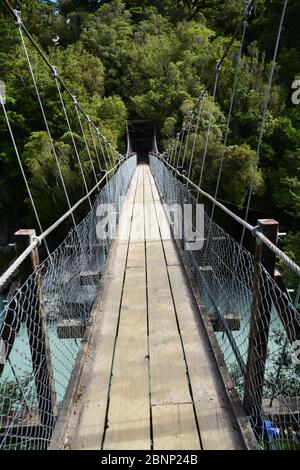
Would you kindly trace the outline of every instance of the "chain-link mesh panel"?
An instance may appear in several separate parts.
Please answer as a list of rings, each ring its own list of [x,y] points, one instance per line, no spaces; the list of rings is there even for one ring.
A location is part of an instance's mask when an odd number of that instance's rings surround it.
[[[245,249],[205,214],[202,227],[196,227],[190,212],[185,211],[184,206],[190,204],[193,208],[192,214],[195,214],[197,201],[184,184],[174,177],[163,162],[154,155],[150,155],[150,166],[161,193],[164,203],[170,206],[177,204],[181,207],[185,227],[190,226],[203,243],[202,250],[187,249],[187,241],[183,234],[181,241],[183,247],[187,253],[200,295],[206,307],[206,311],[235,387],[245,407],[260,446],[265,449],[300,449],[300,315],[293,303],[280,275],[276,273],[275,278],[271,277],[260,263]]]
[[[48,446],[58,413],[63,401],[73,370],[83,335],[89,319],[105,263],[116,228],[108,216],[106,229],[108,236],[100,240],[97,235],[97,224],[99,220],[98,207],[109,203],[115,213],[113,218],[118,220],[123,198],[126,194],[136,165],[136,157],[132,156],[124,162],[99,193],[91,211],[77,227],[70,231],[63,243],[50,255],[27,280],[5,307],[0,316],[0,449],[44,449]]]

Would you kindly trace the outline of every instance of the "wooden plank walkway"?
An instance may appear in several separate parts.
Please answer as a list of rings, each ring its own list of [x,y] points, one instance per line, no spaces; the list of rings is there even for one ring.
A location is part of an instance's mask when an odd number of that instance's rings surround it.
[[[120,219],[119,234],[114,244],[102,293],[96,304],[97,311],[80,380],[79,391],[74,408],[68,419],[65,441],[70,449],[151,449],[156,450],[241,449],[245,446],[231,414],[228,400],[221,383],[208,338],[199,321],[199,313],[186,276],[176,244],[171,235],[154,180],[147,165],[139,165],[133,177],[127,197],[127,211],[123,210]],[[127,223],[129,236],[123,237],[125,231],[121,230]]]

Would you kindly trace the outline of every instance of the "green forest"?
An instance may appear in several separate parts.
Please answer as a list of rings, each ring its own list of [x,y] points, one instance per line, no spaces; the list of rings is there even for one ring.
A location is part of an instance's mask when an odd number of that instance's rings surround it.
[[[216,62],[222,56],[244,16],[245,0],[114,0],[110,1],[86,0],[63,0],[57,1],[21,0],[10,3],[21,12],[22,20],[79,101],[104,134],[121,153],[125,152],[126,119],[144,118],[153,120],[157,128],[159,147],[162,151],[170,144],[197,103],[201,91],[207,86]],[[289,0],[280,46],[257,175],[255,181],[255,194],[251,204],[251,221],[258,217],[276,218],[287,235],[282,242],[282,248],[300,264],[300,107],[292,103],[292,84],[300,73],[300,9],[298,0]],[[219,197],[234,211],[243,214],[255,159],[263,105],[283,2],[279,0],[254,0],[238,76],[237,90],[228,144],[226,150]],[[3,4],[0,11],[0,79],[6,84],[6,107],[42,222],[46,227],[67,209],[53,158],[51,147],[43,122],[17,28],[12,17]],[[238,34],[222,66],[215,103],[210,97],[205,98],[196,145],[192,178],[198,183],[208,121],[211,111],[213,116],[203,188],[213,194],[216,183],[240,38]],[[2,114],[0,112],[0,230],[7,235],[7,244],[15,229],[35,223],[24,184]],[[64,176],[73,202],[77,200],[82,191],[70,140],[53,78],[33,47],[28,42],[28,48],[58,155],[62,164]],[[87,162],[85,146],[77,127],[75,135],[83,160]],[[3,255],[0,270],[4,269],[7,259]],[[67,101],[67,107],[72,117],[72,103]],[[75,116],[71,123],[76,130]]]

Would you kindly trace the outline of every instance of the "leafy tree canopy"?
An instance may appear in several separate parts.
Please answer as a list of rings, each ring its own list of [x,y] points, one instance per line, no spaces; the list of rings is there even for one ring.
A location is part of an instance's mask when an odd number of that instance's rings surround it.
[[[161,147],[167,146],[195,108],[200,93],[208,82],[215,64],[228,45],[244,11],[244,0],[88,0],[60,0],[56,2],[33,0],[12,0],[13,6],[20,10],[24,22],[76,96],[99,126],[103,134],[124,151],[125,118],[152,118],[156,123]],[[237,91],[227,149],[222,149],[240,36],[236,38],[222,67],[215,103],[208,96],[205,100],[196,140],[193,178],[198,183],[210,115],[212,119],[203,184],[208,191],[214,191],[220,158],[224,150],[225,160],[221,181],[220,197],[239,208],[245,204],[257,147],[263,105],[283,0],[255,0],[238,77]],[[294,233],[286,239],[289,251],[299,238],[300,196],[299,174],[300,170],[300,109],[291,102],[291,82],[300,75],[300,37],[298,33],[300,14],[298,0],[290,0],[279,50],[277,67],[268,111],[255,188],[252,217],[254,222],[259,212],[279,218],[282,229]],[[53,150],[47,136],[17,29],[3,5],[0,11],[0,79],[5,81],[7,89],[7,109],[43,220],[47,223],[57,215],[56,208],[64,208],[64,197],[53,157]],[[69,133],[54,81],[36,52],[27,41],[27,46],[43,100],[56,151],[60,159],[72,201],[82,192],[72,137],[76,142],[80,156],[88,167],[86,146],[70,98],[63,94],[73,133]],[[26,194],[2,114],[0,120],[0,220],[14,219],[21,226],[31,213]],[[187,156],[191,152],[196,130],[192,127],[187,144]],[[87,125],[84,129],[89,145],[94,145]]]

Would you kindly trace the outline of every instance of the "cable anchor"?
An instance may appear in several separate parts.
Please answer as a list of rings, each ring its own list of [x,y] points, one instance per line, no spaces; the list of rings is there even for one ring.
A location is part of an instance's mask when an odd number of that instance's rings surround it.
[[[52,72],[53,78],[58,78],[59,74],[58,76],[58,72],[56,66],[52,66]]]
[[[39,237],[35,235],[35,236],[32,237],[32,241],[37,243],[37,246],[41,246],[42,242],[41,243],[40,237]]]
[[[15,15],[16,21],[15,23],[17,27],[21,27],[22,26],[21,13],[21,12],[15,9],[13,10]]]

